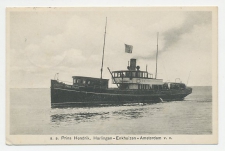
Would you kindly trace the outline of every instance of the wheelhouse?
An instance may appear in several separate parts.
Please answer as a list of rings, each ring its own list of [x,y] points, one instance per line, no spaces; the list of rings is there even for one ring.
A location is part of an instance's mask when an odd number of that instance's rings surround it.
[[[113,71],[112,74],[113,78],[146,78],[153,79],[153,74],[151,74],[146,71]]]

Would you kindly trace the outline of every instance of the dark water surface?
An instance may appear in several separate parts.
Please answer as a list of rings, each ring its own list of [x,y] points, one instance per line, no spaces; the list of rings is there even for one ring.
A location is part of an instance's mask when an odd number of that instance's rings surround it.
[[[212,87],[193,87],[193,93],[187,97],[182,101],[165,102],[153,104],[128,104],[121,106],[89,107],[81,108],[51,108],[50,101],[50,89],[10,89],[10,99],[11,103],[10,110],[10,133],[17,135],[48,135],[52,134],[85,135],[89,134],[90,135],[113,134],[111,135],[120,134],[174,134],[178,135],[187,134],[212,134]]]

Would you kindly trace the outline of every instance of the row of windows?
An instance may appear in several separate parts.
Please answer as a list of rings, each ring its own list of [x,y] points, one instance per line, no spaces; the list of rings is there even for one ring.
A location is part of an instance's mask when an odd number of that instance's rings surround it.
[[[139,84],[138,87],[138,89],[148,89],[161,90],[164,88],[164,89],[168,89],[167,88],[162,86],[163,85],[152,85],[152,88],[150,85],[146,84]]]
[[[170,89],[185,89],[186,88],[185,84],[179,84],[173,83],[171,84],[170,85]]]
[[[132,77],[145,78],[149,78],[147,77],[152,78],[152,74],[147,75],[149,74],[146,72],[134,72],[126,71],[128,72],[125,71],[123,72],[115,72],[111,73],[113,74],[113,77]]]
[[[84,85],[88,85],[92,86],[99,85],[102,81],[102,86],[108,86],[108,82],[109,81],[105,80],[100,81],[102,80],[97,80],[83,79],[75,79],[74,77],[73,82],[75,84]]]
[[[138,89],[151,89],[151,86],[149,85],[143,84],[139,84],[138,87]]]
[[[85,84],[91,84],[91,81],[80,79],[74,79],[74,83]]]
[[[139,84],[138,87],[138,89],[152,89],[156,90],[169,89],[169,88],[168,84],[158,85],[152,85],[152,88],[150,85],[146,84]],[[170,87],[170,89],[185,89],[185,85],[183,84],[171,84]]]

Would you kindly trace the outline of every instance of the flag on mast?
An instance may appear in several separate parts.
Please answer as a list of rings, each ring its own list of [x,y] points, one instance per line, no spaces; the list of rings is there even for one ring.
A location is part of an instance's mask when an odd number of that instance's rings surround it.
[[[125,52],[128,53],[132,53],[133,46],[131,45],[129,45],[125,44]]]

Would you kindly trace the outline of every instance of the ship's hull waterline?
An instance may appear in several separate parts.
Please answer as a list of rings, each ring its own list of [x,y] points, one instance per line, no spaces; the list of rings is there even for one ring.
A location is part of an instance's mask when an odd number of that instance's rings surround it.
[[[111,90],[110,89],[96,92],[78,90],[63,88],[51,88],[51,105],[52,107],[63,106],[91,106],[112,105],[117,105],[133,103],[156,103],[164,101],[174,101],[172,100],[180,101],[184,99],[187,95],[191,93],[192,89],[188,89],[181,91],[176,90],[152,91],[148,90],[142,91],[135,90],[131,91]]]

